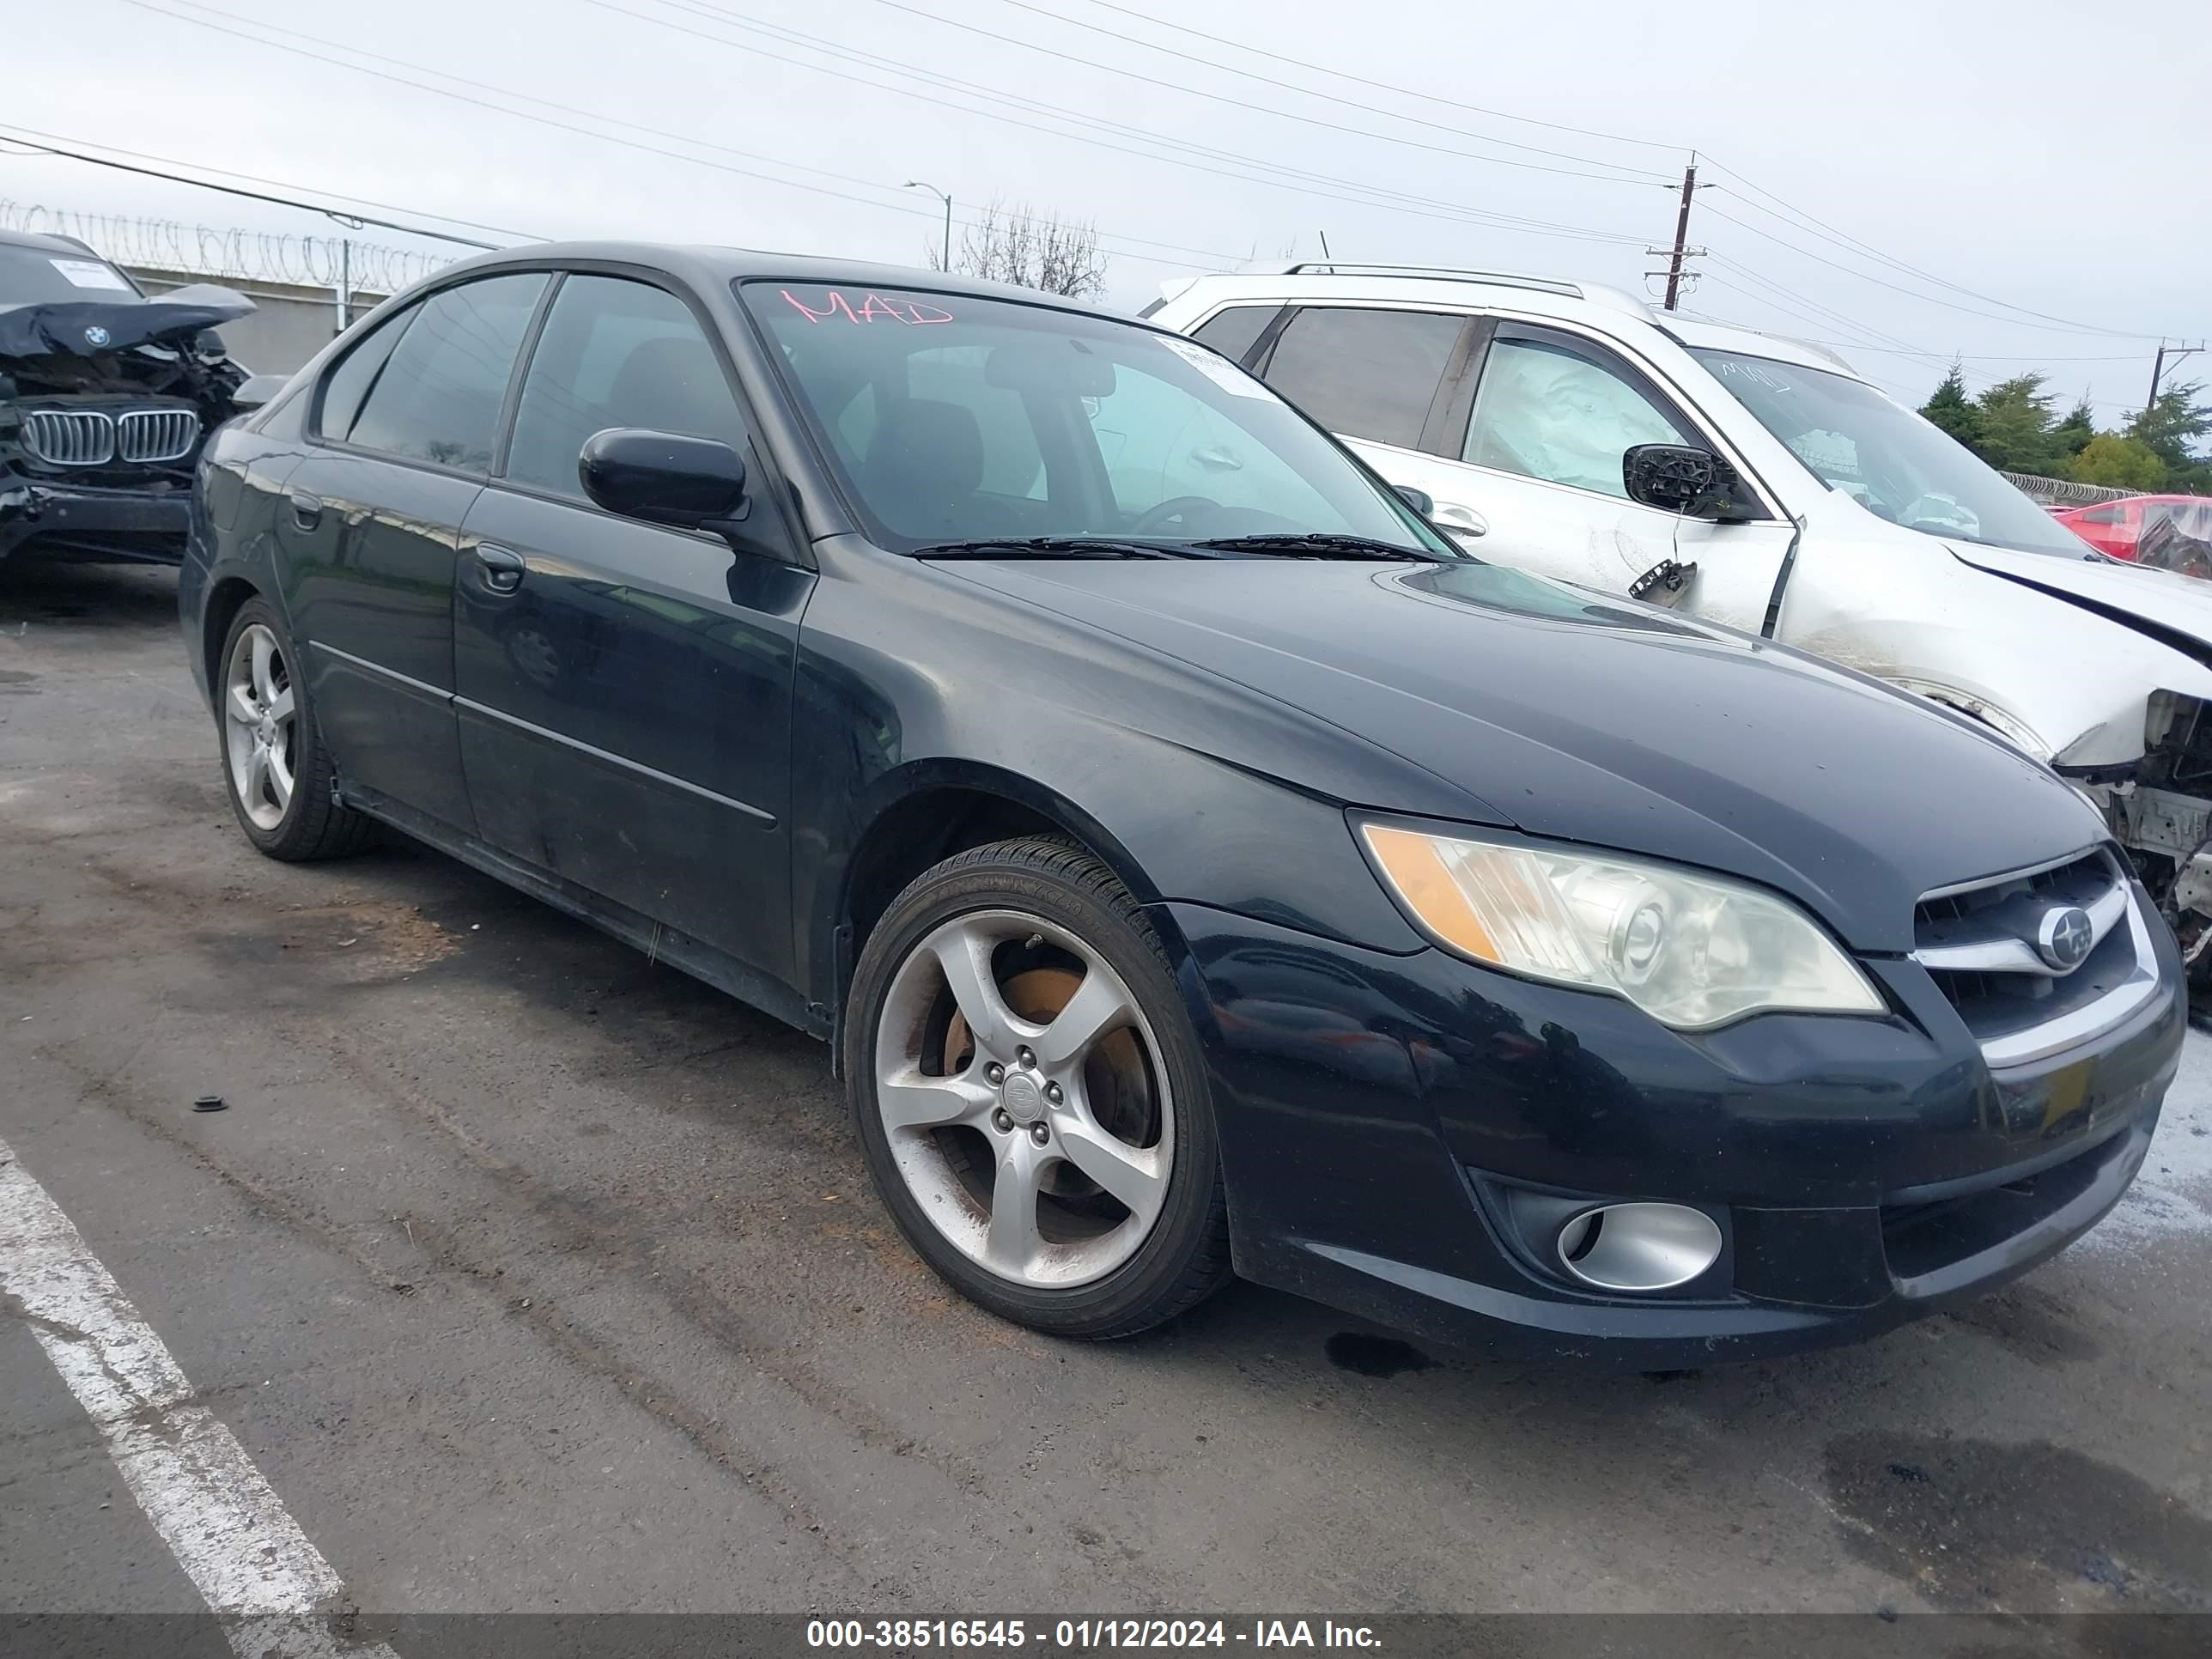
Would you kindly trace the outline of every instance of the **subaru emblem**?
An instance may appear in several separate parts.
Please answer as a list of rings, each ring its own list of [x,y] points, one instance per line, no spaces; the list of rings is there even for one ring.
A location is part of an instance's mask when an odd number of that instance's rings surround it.
[[[2062,906],[2045,910],[2039,926],[2036,942],[2039,953],[2048,965],[2061,973],[2071,972],[2085,960],[2094,943],[2094,929],[2087,913],[2079,907]]]
[[[103,326],[94,325],[84,329],[83,337],[88,345],[95,349],[107,346],[112,337],[111,331]]]

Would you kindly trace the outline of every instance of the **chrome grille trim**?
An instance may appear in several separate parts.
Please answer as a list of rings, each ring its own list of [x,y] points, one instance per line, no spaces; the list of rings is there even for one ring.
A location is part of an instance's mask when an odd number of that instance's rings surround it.
[[[1924,946],[1911,953],[1923,967],[1939,970],[1990,973],[2017,973],[2057,978],[2072,970],[2051,967],[2031,944],[2014,935],[2000,935],[1967,942]],[[2092,925],[2092,951],[2128,911],[2128,889],[2116,882],[2100,896],[2081,905]]]
[[[1979,1047],[1992,1069],[2020,1066],[2057,1054],[2108,1030],[2135,1013],[2157,994],[2160,985],[2157,955],[2139,905],[2130,894],[2125,908],[2136,954],[2135,965],[2124,983],[2097,999],[2040,1024],[1981,1042]]]
[[[2154,933],[2132,877],[2112,848],[2094,848],[2015,872],[1936,889],[1923,896],[1916,912],[1913,961],[1927,970],[1957,1011],[1992,1069],[2021,1066],[2086,1042],[2132,1017],[2157,994],[2160,983]],[[2077,905],[2089,915],[2094,940],[2080,967],[2063,972],[2051,969],[2034,946],[2029,919],[2035,911],[2062,904]],[[2010,1021],[2039,1003],[2056,1008],[2046,1018],[2021,1025]],[[2078,981],[2073,978],[2093,962],[2104,963]]]
[[[181,459],[190,453],[199,432],[199,419],[192,411],[179,410],[142,410],[125,412],[116,420],[116,453],[122,461],[138,463],[161,463]]]
[[[98,466],[112,459],[114,446],[114,424],[107,412],[94,410],[35,410],[28,412],[24,422],[25,445],[33,456],[49,465],[69,467]]]

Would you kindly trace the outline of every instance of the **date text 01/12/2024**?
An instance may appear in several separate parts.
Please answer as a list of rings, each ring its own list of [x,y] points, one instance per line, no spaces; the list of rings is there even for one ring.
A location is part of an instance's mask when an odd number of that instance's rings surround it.
[[[1371,1626],[1322,1620],[1257,1618],[1241,1626],[1224,1619],[939,1619],[929,1620],[814,1620],[807,1624],[808,1648],[911,1650],[961,1648],[1045,1648],[1073,1651],[1113,1649],[1224,1648],[1235,1644],[1259,1649],[1375,1649],[1382,1645]]]

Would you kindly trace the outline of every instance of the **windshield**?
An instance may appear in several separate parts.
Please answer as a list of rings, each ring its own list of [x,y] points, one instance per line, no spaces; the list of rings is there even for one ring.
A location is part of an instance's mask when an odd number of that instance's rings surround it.
[[[1700,349],[1692,354],[1778,440],[1830,488],[1844,492],[1883,520],[1940,537],[2078,559],[2087,556],[2082,542],[1953,438],[1866,384],[1845,375],[1760,357]]]
[[[743,283],[740,295],[765,331],[850,500],[877,540],[902,552],[959,543],[1129,538],[1172,549],[1243,537],[1349,536],[1433,559],[1462,556],[1335,445],[1255,379],[1197,343],[1099,316],[975,295],[766,283]]]
[[[141,296],[121,271],[94,255],[0,244],[0,307],[76,301],[131,302]]]

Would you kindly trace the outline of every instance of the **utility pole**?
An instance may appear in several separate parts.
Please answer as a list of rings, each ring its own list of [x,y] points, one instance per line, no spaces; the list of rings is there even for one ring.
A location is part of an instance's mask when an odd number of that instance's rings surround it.
[[[2154,362],[2154,367],[2144,411],[2145,417],[2148,416],[2157,402],[2165,365],[2170,356],[2176,363],[2186,356],[2197,354],[2205,349],[2203,340],[2194,346],[2182,344],[2168,346],[2162,338]]]
[[[1676,308],[1686,247],[1686,235],[1692,198],[1696,185],[1695,151],[1685,170],[1681,188],[1677,222],[1668,270],[1663,308],[1671,311]]]
[[[944,223],[940,270],[949,274],[951,270],[950,245],[953,199],[950,194],[922,181],[908,180],[903,187],[922,189],[942,198],[944,205]]]

